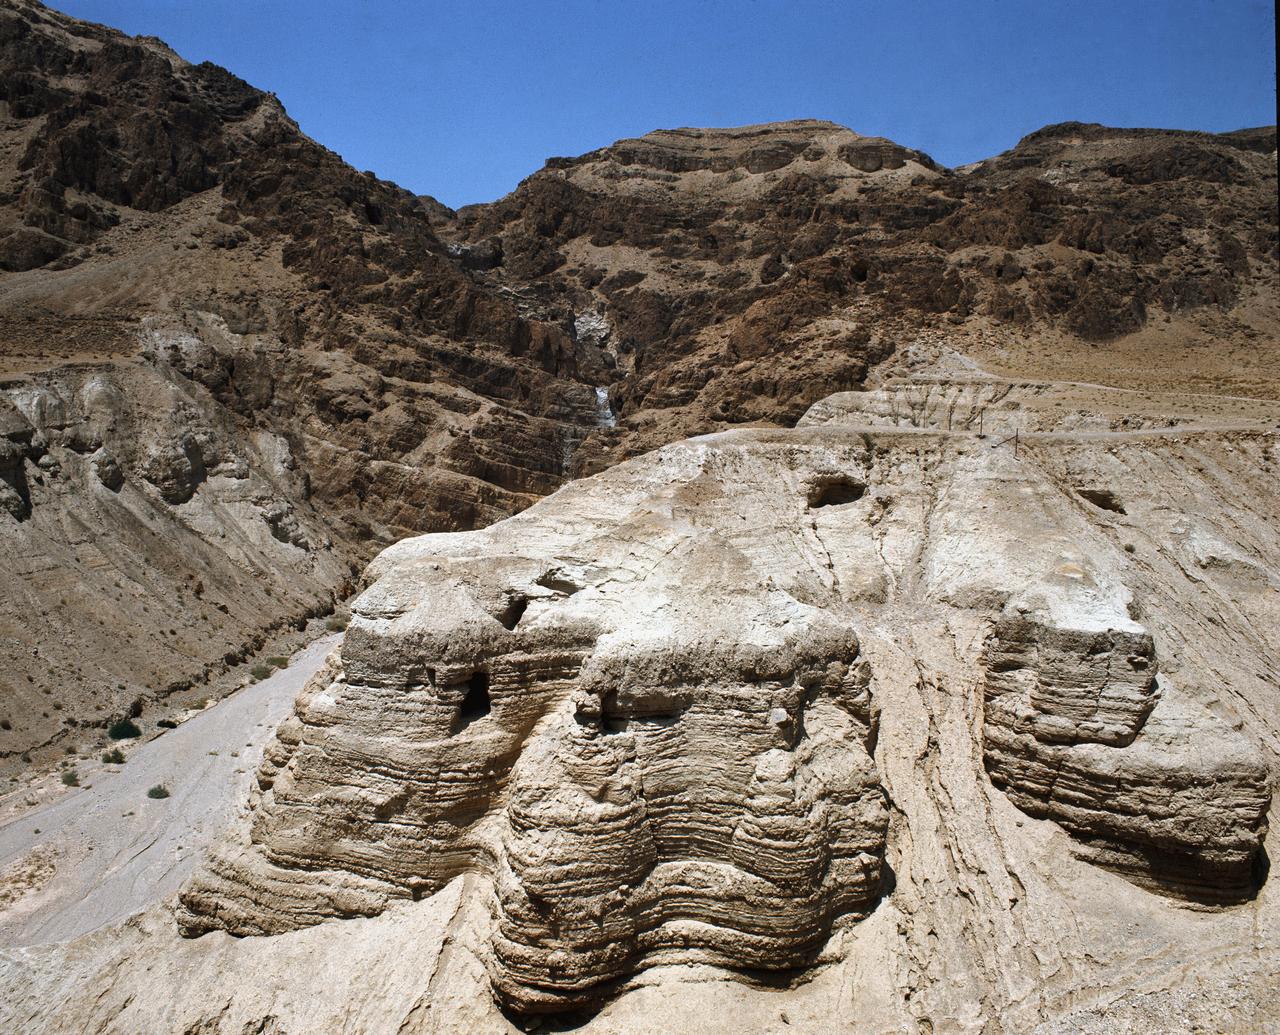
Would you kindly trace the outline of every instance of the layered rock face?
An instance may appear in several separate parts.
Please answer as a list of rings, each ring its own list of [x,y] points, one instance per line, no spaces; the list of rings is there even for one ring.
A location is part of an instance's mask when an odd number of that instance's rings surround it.
[[[174,371],[142,362],[128,365],[93,363],[0,384],[0,517],[5,548],[0,553],[0,633],[9,661],[0,672],[0,750],[12,758],[38,747],[63,755],[65,743],[102,734],[102,727],[159,697],[190,689],[207,693],[270,637],[304,626],[308,618],[329,614],[358,571],[358,552],[335,538],[313,502],[307,476],[288,440],[265,429],[249,432],[235,424]]]
[[[1271,795],[1271,776],[1245,737],[1218,728],[1207,736],[1201,712],[1174,686],[1159,694],[1151,638],[1144,632],[1051,628],[1019,618],[999,622],[987,647],[983,751],[990,778],[1029,814],[1055,819],[1083,841],[1088,857],[1147,885],[1202,903],[1241,902],[1256,892],[1262,863],[1259,850]]]
[[[1178,634],[1186,613],[1157,607],[1151,629],[1134,618],[1162,598],[1171,576],[1138,569],[1108,533],[1113,513],[1083,501],[1074,487],[1085,470],[1129,493],[1136,483],[1106,459],[1129,438],[1033,431],[1018,455],[971,432],[876,427],[854,416],[883,405],[839,396],[794,431],[733,432],[671,446],[574,485],[489,530],[407,539],[376,559],[341,649],[309,687],[265,758],[247,823],[181,892],[176,920],[183,933],[281,934],[328,920],[377,915],[473,873],[489,918],[482,955],[496,1000],[517,1015],[596,1005],[662,963],[714,963],[749,983],[762,972],[812,969],[833,931],[856,928],[884,892],[890,854],[900,879],[918,882],[925,862],[900,846],[929,840],[926,828],[941,822],[950,853],[985,853],[929,790],[933,820],[919,815],[921,772],[946,785],[948,800],[981,795],[982,772],[1024,813],[1058,821],[1084,857],[1169,897],[1215,906],[1250,899],[1259,889],[1272,776],[1267,754],[1209,705]],[[962,711],[954,726],[906,752],[911,709],[929,680]],[[1220,450],[1219,432],[1199,430],[1169,442],[1138,440],[1147,464],[1167,449]],[[1245,465],[1267,439],[1228,438]],[[1035,395],[1009,385],[990,394],[1009,403]],[[1266,511],[1261,483],[1241,514]],[[1178,674],[1161,673],[1166,649]],[[965,782],[963,759],[981,761]]]
[[[188,935],[219,927],[240,934],[276,933],[332,916],[375,915],[395,899],[433,893],[464,870],[482,870],[493,880],[492,986],[502,1002],[522,1013],[594,1003],[620,980],[649,963],[696,960],[745,969],[786,970],[809,963],[839,918],[864,913],[880,893],[887,811],[870,754],[875,729],[868,671],[848,621],[772,586],[745,543],[734,549],[697,515],[736,509],[721,490],[680,502],[688,487],[669,482],[670,505],[624,491],[617,504],[568,522],[532,515],[521,527],[411,541],[383,556],[380,579],[361,597],[335,668],[313,683],[264,764],[248,843],[223,854],[181,895],[180,924]],[[668,455],[674,471],[735,458]]]

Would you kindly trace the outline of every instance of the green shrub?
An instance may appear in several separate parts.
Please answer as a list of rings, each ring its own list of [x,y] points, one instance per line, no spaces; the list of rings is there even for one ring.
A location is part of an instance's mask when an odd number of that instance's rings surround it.
[[[271,675],[273,670],[268,665],[259,663],[253,666],[251,670],[251,674],[255,680],[261,680],[266,678]]]
[[[125,761],[125,756],[120,749],[116,748],[104,753],[101,757],[104,763],[113,764],[123,764]]]
[[[337,616],[333,616],[326,620],[326,629],[331,632],[340,632],[345,630],[348,624],[346,619]]]
[[[79,786],[79,778],[77,774],[74,770],[69,770],[62,773],[61,780],[64,785],[72,787]]]
[[[126,717],[116,721],[108,727],[108,736],[114,740],[120,740],[141,737],[141,730],[131,719]]]
[[[155,785],[147,791],[147,797],[154,799],[163,799],[170,796],[170,791],[163,785]]]
[[[274,668],[286,668],[289,663],[289,659],[286,657],[274,656],[266,658],[266,664]]]

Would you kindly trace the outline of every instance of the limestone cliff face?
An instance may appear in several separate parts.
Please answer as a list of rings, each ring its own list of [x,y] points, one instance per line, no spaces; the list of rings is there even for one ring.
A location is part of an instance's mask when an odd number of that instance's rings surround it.
[[[1259,891],[1274,752],[1275,710],[1241,674],[1234,705],[1204,691],[1205,659],[1186,649],[1187,609],[1161,603],[1186,576],[1117,542],[1112,511],[1085,501],[1075,488],[1085,472],[1107,483],[1133,514],[1158,505],[1113,452],[1150,466],[1188,448],[1248,467],[1274,447],[1268,436],[1199,429],[1149,437],[1033,431],[1014,449],[969,432],[879,425],[864,415],[904,412],[875,399],[844,395],[822,404],[798,430],[718,434],[669,447],[568,487],[524,513],[482,531],[426,536],[392,546],[374,562],[341,649],[308,688],[265,759],[247,824],[182,891],[176,919],[183,933],[273,934],[383,911],[436,892],[460,874],[478,875],[489,919],[483,955],[496,1000],[516,1015],[598,1005],[655,965],[710,962],[747,981],[817,966],[836,932],[853,929],[874,909],[915,900],[894,955],[927,952],[922,928],[954,915],[960,872],[933,872],[924,845],[940,837],[944,852],[983,853],[989,837],[954,801],[1007,799],[1027,814],[1057,821],[1087,858],[1165,896],[1211,907],[1250,900]],[[1202,534],[1275,546],[1274,497],[1246,477],[1234,504],[1205,499]],[[979,958],[1026,952],[1037,920],[1011,916],[986,933],[963,936]],[[1034,389],[987,385],[991,421],[1036,398]],[[995,890],[984,882],[958,911],[985,925]],[[923,694],[940,695],[926,729],[909,732]],[[970,973],[978,998],[1004,995]],[[952,995],[923,977],[925,999]],[[1249,710],[1252,734],[1226,715]],[[934,388],[972,399],[974,385]],[[1262,619],[1258,633],[1275,640],[1275,622]],[[954,725],[934,728],[954,706]]]
[[[502,1002],[523,1012],[590,1004],[646,964],[695,960],[746,969],[788,970],[810,962],[840,918],[865,913],[880,893],[887,810],[870,754],[875,732],[869,672],[844,609],[803,601],[770,580],[773,562],[757,566],[749,550],[726,546],[714,518],[728,518],[735,505],[718,485],[699,490],[697,468],[734,462],[733,454],[674,451],[663,458],[672,478],[655,501],[642,496],[650,471],[631,471],[616,502],[586,495],[595,505],[564,523],[554,518],[416,544],[407,563],[379,562],[384,575],[362,596],[334,669],[312,684],[259,774],[261,792],[247,844],[224,854],[183,894],[181,924],[190,935],[218,926],[240,934],[276,933],[332,916],[375,915],[396,899],[433,893],[464,870],[481,870],[493,881],[493,985]]]

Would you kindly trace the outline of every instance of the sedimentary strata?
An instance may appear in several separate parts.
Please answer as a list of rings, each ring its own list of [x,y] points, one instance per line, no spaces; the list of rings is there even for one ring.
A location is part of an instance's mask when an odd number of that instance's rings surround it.
[[[914,623],[913,642],[959,621],[986,629],[959,656],[982,684],[981,724],[974,728],[992,780],[1025,812],[1058,820],[1089,858],[1167,894],[1209,903],[1236,902],[1256,892],[1269,797],[1269,767],[1256,746],[1160,675],[1158,638],[1139,623],[1124,550],[1098,541],[1075,492],[1055,469],[1063,448],[1050,433],[1035,433],[1018,458],[972,433],[850,425],[837,399],[795,432],[737,432],[677,444],[567,488],[521,515],[482,531],[421,537],[393,546],[375,562],[339,654],[309,686],[263,762],[250,822],[182,892],[177,921],[184,933],[272,934],[344,917],[377,915],[397,901],[429,896],[464,871],[485,875],[492,923],[487,964],[497,999],[518,1014],[596,1004],[644,967],[667,962],[713,962],[743,975],[808,967],[834,927],[863,917],[883,892],[890,800],[875,760],[880,677],[873,659],[898,623]]]

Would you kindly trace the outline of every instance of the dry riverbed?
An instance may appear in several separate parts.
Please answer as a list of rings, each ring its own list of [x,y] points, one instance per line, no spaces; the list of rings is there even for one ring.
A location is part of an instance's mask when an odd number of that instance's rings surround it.
[[[0,945],[19,946],[71,939],[123,918],[173,893],[202,856],[207,845],[243,805],[254,768],[271,733],[288,712],[298,691],[341,639],[336,632],[317,639],[293,656],[288,666],[240,690],[147,743],[122,742],[125,764],[98,766],[82,787],[30,810],[0,826]],[[165,787],[168,797],[148,797],[149,789]]]

